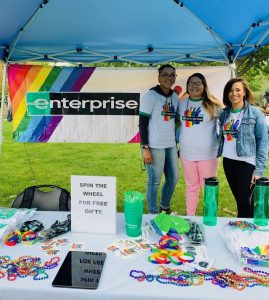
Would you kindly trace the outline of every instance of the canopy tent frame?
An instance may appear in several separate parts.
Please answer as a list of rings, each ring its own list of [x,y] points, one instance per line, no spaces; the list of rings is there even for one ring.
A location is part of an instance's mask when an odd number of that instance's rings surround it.
[[[216,42],[218,46],[226,61],[229,62],[229,59],[225,52],[222,48],[218,40],[218,39],[223,41],[228,48],[231,49],[231,45],[223,38],[219,35],[209,26],[200,18],[187,8],[182,1],[178,0],[173,0],[179,7],[185,10],[188,14],[194,18],[209,32]]]
[[[80,53],[87,54],[91,54],[100,59],[91,60],[90,63],[98,63],[108,61],[113,62],[124,61],[152,66],[170,61],[176,61],[183,58],[183,61],[188,62],[190,58],[199,58],[200,61],[219,61],[205,56],[196,56],[186,52],[185,56],[175,53],[174,57],[167,58],[163,60],[158,60],[158,62],[150,63],[145,62],[138,59],[130,59],[128,56],[151,52],[160,53],[166,53],[163,49],[154,48],[141,50],[133,51],[129,53],[122,54],[107,55],[104,53],[85,48],[86,49],[81,48],[63,51],[51,54],[35,53],[25,49],[15,48],[22,35],[27,29],[37,15],[49,4],[49,0],[43,0],[40,4],[18,32],[16,37],[9,45],[0,47],[0,48],[4,49],[6,54],[4,60],[6,62],[15,62],[15,63],[27,61],[38,61],[43,62],[50,61],[61,61],[76,65],[73,61],[59,57],[66,54]],[[180,0],[171,0],[176,3],[179,8],[184,10],[189,15],[203,26],[209,33],[216,43],[216,45],[223,57],[223,62],[229,64],[234,63],[237,58],[244,47],[247,47],[257,49],[265,38],[269,35],[269,28],[256,44],[246,44],[247,41],[253,30],[258,27],[268,25],[269,21],[261,21],[254,23],[252,23],[236,54],[234,55],[234,49],[232,44],[227,41],[210,26],[193,12]],[[23,52],[32,55],[25,59],[10,59],[12,54],[14,51]],[[86,63],[77,61],[79,65]],[[166,54],[171,54],[171,52],[167,50]],[[223,47],[221,44],[223,42]]]
[[[138,49],[132,49],[127,45],[126,49],[115,48],[109,49],[100,49],[94,50],[92,46],[72,46],[68,49],[68,45],[59,51],[55,51],[57,48],[51,51],[44,48],[41,50],[33,51],[25,46],[20,45],[20,42],[34,20],[54,2],[49,0],[40,0],[40,3],[36,0],[36,7],[32,6],[29,17],[24,20],[10,42],[0,46],[0,53],[3,53],[0,58],[4,61],[4,74],[2,82],[2,93],[0,119],[3,120],[3,110],[5,99],[6,78],[7,68],[10,63],[19,63],[31,61],[40,62],[62,62],[77,66],[81,66],[86,63],[117,62],[127,62],[151,66],[156,66],[160,64],[171,62],[182,62],[186,63],[196,61],[205,61],[203,62],[216,61],[225,63],[231,68],[231,77],[235,76],[235,61],[244,55],[251,51],[244,51],[247,49],[256,50],[264,44],[268,44],[269,29],[265,30],[261,35],[255,34],[257,28],[269,26],[268,15],[261,18],[255,17],[244,35],[240,44],[241,34],[239,40],[233,43],[223,36],[225,32],[217,32],[214,26],[205,21],[205,15],[202,17],[196,12],[190,9],[190,1],[170,0],[172,2],[195,22],[200,24],[213,40],[209,49],[201,49],[194,52],[192,47],[187,43],[181,43],[179,48],[174,51],[165,48],[165,46],[148,45],[144,47],[138,46]],[[0,146],[2,143],[2,122],[0,122]],[[253,41],[252,36],[258,36],[257,41]],[[175,37],[175,41],[179,40]]]
[[[2,85],[1,102],[0,119],[0,153],[2,153],[3,135],[3,120],[4,112],[5,94],[6,84],[7,68],[8,64],[7,61],[4,65],[3,76],[2,81]]]
[[[7,51],[10,47],[10,49],[8,52],[7,60],[6,61],[8,62],[10,57],[16,46],[16,45],[20,38],[22,34],[25,30],[31,23],[33,20],[43,8],[49,1],[47,0],[43,0],[43,1],[26,22],[23,27],[21,27],[15,39],[11,43],[11,44],[7,49]]]

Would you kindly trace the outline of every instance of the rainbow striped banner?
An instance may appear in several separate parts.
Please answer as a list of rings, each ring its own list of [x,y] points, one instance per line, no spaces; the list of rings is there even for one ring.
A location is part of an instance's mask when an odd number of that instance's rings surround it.
[[[82,143],[92,142],[96,143],[111,142],[139,142],[138,121],[138,110],[140,97],[158,83],[158,73],[156,68],[101,68],[79,67],[66,67],[35,65],[25,65],[16,64],[8,66],[8,80],[12,107],[13,123],[13,136],[15,141],[22,142],[78,142]],[[224,85],[230,79],[230,71],[228,67],[205,67],[203,68],[185,68],[177,69],[178,76],[176,84],[185,87],[188,76],[194,73],[199,72],[205,75],[211,90],[213,94],[221,99]]]
[[[129,129],[123,134],[124,130],[120,128],[116,129],[113,135],[112,124],[117,125],[112,118],[121,118],[121,116],[112,116],[64,115],[29,115],[27,112],[27,93],[48,92],[53,93],[96,92],[106,88],[105,84],[101,87],[97,85],[99,90],[96,90],[96,78],[91,85],[91,78],[93,74],[98,73],[96,68],[82,67],[61,67],[29,65],[14,65],[10,65],[8,69],[8,80],[12,107],[13,123],[13,137],[15,141],[22,142],[139,142],[138,126],[138,116],[130,116],[123,122],[123,126]],[[98,77],[102,78],[102,73],[99,72]],[[119,85],[118,89],[122,89]]]

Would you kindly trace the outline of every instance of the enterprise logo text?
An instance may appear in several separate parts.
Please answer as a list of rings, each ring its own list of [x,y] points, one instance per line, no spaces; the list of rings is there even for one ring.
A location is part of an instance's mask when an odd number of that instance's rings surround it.
[[[138,111],[140,94],[138,93],[70,93],[64,92],[66,93],[32,92],[27,92],[27,107],[28,115],[92,115],[90,114],[99,115],[137,115]]]

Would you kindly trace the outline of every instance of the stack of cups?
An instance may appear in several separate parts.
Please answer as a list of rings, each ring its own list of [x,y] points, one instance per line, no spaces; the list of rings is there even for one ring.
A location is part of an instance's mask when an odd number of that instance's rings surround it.
[[[144,194],[134,191],[128,191],[124,193],[124,211],[126,227],[126,234],[130,237],[136,237],[141,235],[141,228],[143,213],[143,208]]]
[[[262,177],[258,179],[257,179],[255,184],[254,199],[254,224],[260,226],[267,226],[268,224],[269,210],[269,179],[265,178],[266,177]]]
[[[218,207],[218,203],[219,185],[217,177],[211,177],[205,179],[204,196],[204,200],[203,219],[203,223],[206,225],[211,226],[215,226],[217,223]]]

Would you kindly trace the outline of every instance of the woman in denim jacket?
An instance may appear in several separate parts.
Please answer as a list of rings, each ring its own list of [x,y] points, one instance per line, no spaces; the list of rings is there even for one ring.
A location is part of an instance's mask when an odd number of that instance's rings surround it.
[[[265,117],[259,109],[253,106],[254,102],[252,94],[245,80],[241,78],[234,78],[227,83],[224,89],[223,98],[223,102],[226,107],[220,115],[220,139],[218,153],[218,157],[223,155],[223,166],[226,177],[237,204],[238,213],[238,217],[253,217],[253,209],[250,202],[251,191],[250,186],[257,179],[263,176],[267,165],[268,155],[268,131]]]

